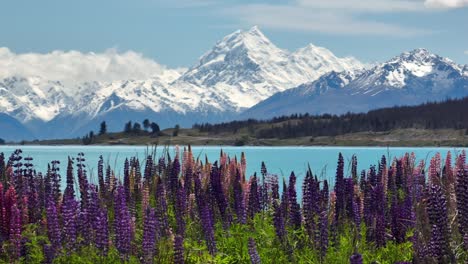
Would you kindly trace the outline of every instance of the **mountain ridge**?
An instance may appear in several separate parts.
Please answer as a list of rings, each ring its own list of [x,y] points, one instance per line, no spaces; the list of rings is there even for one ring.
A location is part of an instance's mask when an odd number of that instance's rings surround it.
[[[299,86],[274,95],[251,108],[242,114],[243,118],[253,118],[261,116],[268,117],[279,115],[298,113],[305,113],[320,114],[324,113],[341,114],[349,111],[354,112],[366,112],[372,109],[397,105],[413,105],[430,101],[435,101],[447,98],[459,98],[468,95],[468,83],[467,66],[457,64],[450,60],[431,53],[427,50],[422,48],[403,53],[373,67],[362,71],[346,72],[332,72],[324,75],[315,81],[306,83]],[[343,102],[354,102],[342,107]]]
[[[304,82],[315,80],[325,73],[332,71],[351,70],[362,68],[363,64],[353,58],[338,58],[328,50],[311,44],[303,48],[293,52],[278,48],[262,33],[258,27],[254,27],[249,30],[238,30],[221,39],[192,66],[183,72],[162,67],[158,75],[149,79],[137,80],[122,80],[110,82],[101,82],[95,81],[77,84],[72,89],[58,81],[52,81],[33,76],[15,77],[16,83],[0,82],[0,92],[3,96],[0,112],[6,113],[19,120],[40,138],[52,136],[50,132],[43,133],[39,131],[56,131],[53,136],[59,136],[64,133],[76,136],[82,135],[90,125],[107,119],[112,124],[119,112],[124,116],[135,116],[146,114],[156,118],[165,113],[168,122],[160,122],[163,127],[172,125],[168,120],[181,120],[185,126],[194,121],[214,121],[209,115],[216,115],[220,121],[224,121],[276,93],[298,85]],[[10,91],[20,89],[26,92],[19,97]],[[73,125],[62,128],[67,120],[73,120]],[[47,129],[39,129],[37,125],[50,127]]]

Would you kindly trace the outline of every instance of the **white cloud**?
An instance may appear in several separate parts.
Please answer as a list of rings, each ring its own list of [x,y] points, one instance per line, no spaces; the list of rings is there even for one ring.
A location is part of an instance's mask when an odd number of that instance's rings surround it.
[[[339,10],[347,12],[402,12],[421,11],[424,7],[422,1],[406,0],[298,0],[297,5],[299,6],[320,9],[326,9]]]
[[[82,53],[78,51],[53,51],[45,54],[37,53],[29,53],[17,54],[4,47],[0,47],[0,78],[15,76],[39,76],[49,80],[60,81],[69,85],[89,81],[103,81],[105,82],[126,79],[144,79],[165,74],[173,74],[163,66],[150,59],[144,57],[139,53],[128,51],[119,54],[115,49],[110,49],[102,53]]]
[[[468,50],[464,51],[464,54],[467,55],[468,55]]]
[[[425,0],[425,3],[424,3],[426,7],[431,8],[448,9],[459,8],[463,7],[468,6],[468,0]]]
[[[225,10],[225,13],[240,20],[243,23],[249,25],[257,25],[268,28],[291,30],[319,32],[337,34],[368,35],[378,35],[408,37],[408,36],[430,34],[431,32],[427,30],[385,23],[367,19],[359,15],[363,13],[370,13],[393,12],[393,10],[407,11],[407,12],[425,9],[421,2],[408,1],[366,0],[364,4],[359,0],[351,0],[347,1],[339,0],[319,0],[315,1],[309,0],[301,0],[295,4],[289,5],[255,4],[235,6]]]

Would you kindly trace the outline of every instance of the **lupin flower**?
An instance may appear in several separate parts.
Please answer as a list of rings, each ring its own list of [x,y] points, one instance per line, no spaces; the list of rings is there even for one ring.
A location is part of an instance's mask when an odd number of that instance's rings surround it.
[[[217,161],[212,167],[210,176],[211,194],[215,199],[219,209],[219,211],[223,220],[223,224],[227,225],[229,221],[228,211],[226,210],[228,205],[226,198],[223,191],[221,177],[221,169],[217,165]],[[257,191],[253,195],[257,194],[257,201],[253,201],[255,208],[252,209],[254,213],[259,211],[260,207],[258,195]],[[250,204],[250,198],[249,200],[249,206]]]
[[[432,227],[432,231],[431,246],[431,251],[433,252],[433,256],[440,258],[444,255],[448,254],[449,237],[449,232],[447,210],[446,204],[447,202],[440,185],[431,184],[428,191],[429,196],[428,199],[427,212],[429,223]]]
[[[288,193],[289,203],[289,225],[296,229],[300,228],[302,220],[301,217],[300,207],[298,203],[297,202],[297,196],[295,187],[296,179],[294,172],[292,172],[289,179]]]
[[[52,246],[53,245],[48,244],[44,244],[43,247],[44,256],[45,258],[44,263],[51,264],[52,264],[55,257],[55,252]]]
[[[10,224],[9,231],[9,238],[13,246],[12,251],[12,256],[16,259],[20,258],[21,238],[21,214],[16,204],[13,204],[11,208]]]
[[[130,250],[132,235],[131,220],[130,213],[126,204],[125,191],[123,187],[119,186],[117,189],[117,193],[115,201],[115,214],[114,225],[115,241],[115,245],[117,249],[120,253],[122,258],[125,259],[128,257]]]
[[[130,165],[128,159],[125,159],[124,166],[124,180],[123,185],[125,196],[125,200],[127,204],[130,200],[131,196],[131,192],[130,187],[131,189],[130,174]]]
[[[160,180],[158,180],[158,184],[157,184],[155,196],[156,202],[156,214],[157,220],[160,225],[159,234],[161,237],[165,236],[169,234],[169,227],[167,211],[166,192],[165,193],[164,183]]]
[[[104,197],[106,193],[105,183],[104,176],[104,163],[102,155],[99,157],[98,166],[98,178],[99,190],[101,197]]]
[[[345,208],[345,214],[348,220],[349,219],[354,219],[354,209],[353,205],[354,199],[354,182],[352,178],[345,178],[344,181],[344,188]]]
[[[99,209],[96,221],[95,220],[96,226],[95,232],[96,238],[96,243],[95,241],[96,246],[100,251],[102,255],[106,256],[108,251],[109,245],[109,234],[108,227],[107,210],[100,208]]]
[[[328,218],[327,211],[323,211],[320,215],[319,224],[319,250],[322,257],[325,256],[328,248],[329,241],[328,239],[329,235],[328,230]]]
[[[459,230],[462,236],[468,233],[468,170],[464,169],[460,169],[457,173],[457,182],[455,191],[456,193],[457,211],[457,218],[458,222]]]
[[[337,169],[336,170],[335,186],[334,187],[336,196],[335,209],[335,217],[337,222],[339,222],[342,217],[343,219],[345,212],[345,193],[344,172],[344,161],[343,157],[341,153],[339,153]]]
[[[315,217],[318,210],[319,195],[317,192],[319,191],[316,186],[314,179],[310,170],[306,174],[303,185],[303,211],[305,226],[309,234],[312,238],[316,228]]]
[[[66,248],[70,250],[74,250],[76,246],[77,232],[77,221],[79,209],[79,203],[73,197],[73,193],[69,191],[65,193],[62,204],[61,212],[62,216],[63,228],[63,236]]]
[[[276,201],[273,201],[273,211],[274,209],[273,216],[273,225],[274,223],[276,233],[280,241],[284,241],[284,240],[286,233],[285,225],[284,220],[282,213],[281,206],[278,204],[278,200],[274,200]]]
[[[363,262],[363,260],[362,255],[358,253],[354,253],[350,258],[350,264],[362,264]]]
[[[236,175],[234,179],[233,186],[234,197],[233,201],[234,205],[234,210],[236,214],[239,223],[245,223],[245,208],[243,200],[243,191],[241,181],[241,177],[239,169],[236,169]]]
[[[157,222],[154,208],[147,207],[145,214],[143,232],[143,242],[142,247],[143,253],[144,263],[153,263],[153,259],[155,251],[156,237],[156,232]]]
[[[179,185],[181,186],[177,188],[177,192],[175,208],[175,213],[177,226],[176,230],[177,234],[183,235],[185,232],[185,222],[186,208],[186,204],[187,200],[185,190],[183,187],[181,182],[179,180]]]
[[[179,179],[180,167],[180,162],[178,157],[177,155],[172,163],[171,172],[171,173],[169,181],[169,189],[171,193],[170,194],[172,200],[175,201],[175,196],[177,195],[177,191]]]
[[[260,212],[260,200],[258,190],[258,183],[257,178],[255,173],[251,178],[250,181],[250,186],[248,196],[249,194],[248,205],[248,215],[250,219],[253,219],[256,213]]]
[[[184,247],[183,243],[184,239],[183,236],[177,234],[175,237],[174,242],[174,264],[181,264],[185,263],[184,256]]]
[[[252,264],[260,264],[261,262],[257,249],[256,244],[253,238],[250,237],[249,239],[248,246],[248,250],[250,258]]]
[[[66,186],[64,194],[64,196],[68,194],[69,195],[72,197],[74,197],[75,193],[74,192],[74,185],[73,166],[73,162],[71,158],[69,157],[68,156],[68,161],[66,177]]]
[[[10,233],[10,229],[12,214],[12,210],[13,206],[14,206],[18,207],[17,202],[17,196],[15,188],[11,185],[10,186],[5,194],[4,211],[5,209],[4,216],[4,222],[3,227],[4,225],[4,231],[6,236],[9,237]],[[18,214],[21,215],[21,213]]]
[[[62,240],[61,235],[61,229],[60,229],[58,216],[57,209],[55,202],[55,201],[52,196],[49,196],[47,203],[46,213],[47,219],[47,228],[49,240],[56,255],[61,248],[61,244]]]
[[[200,218],[201,223],[208,249],[211,255],[214,255],[217,251],[215,238],[214,237],[214,223],[213,214],[211,210],[212,207],[208,204],[204,193],[201,187],[201,181],[198,176],[194,178],[195,196]]]

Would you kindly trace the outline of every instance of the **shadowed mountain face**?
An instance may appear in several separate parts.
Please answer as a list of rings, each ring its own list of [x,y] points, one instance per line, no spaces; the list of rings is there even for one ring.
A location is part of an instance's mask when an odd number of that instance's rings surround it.
[[[26,139],[24,140],[32,139],[35,137],[33,135],[25,126],[15,119],[5,114],[0,113],[0,138],[5,140],[6,141],[16,141],[19,139]]]
[[[265,118],[296,113],[311,113],[315,114],[326,113],[339,114],[349,112],[365,112],[372,109],[397,105],[414,105],[430,101],[438,101],[448,98],[460,98],[468,95],[468,74],[467,67],[458,65],[450,60],[430,53],[424,49],[419,49],[404,53],[386,62],[367,70],[351,72],[333,72],[324,75],[315,81],[303,84],[299,86],[277,94],[261,102],[243,113],[241,117]]]

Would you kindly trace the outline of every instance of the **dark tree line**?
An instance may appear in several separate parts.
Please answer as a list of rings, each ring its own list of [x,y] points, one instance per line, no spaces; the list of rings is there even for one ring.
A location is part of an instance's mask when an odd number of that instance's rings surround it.
[[[132,121],[130,121],[125,124],[123,132],[128,134],[131,133],[135,133],[137,134],[143,131],[142,129],[142,125],[138,122],[132,123]],[[150,128],[152,134],[157,134],[160,132],[160,128],[158,124],[154,122],[150,122],[147,118],[143,122],[143,128],[146,133]]]
[[[370,111],[367,113],[349,113],[341,115],[334,115],[326,114],[320,115],[296,114],[289,116],[283,116],[267,120],[257,120],[253,119],[216,124],[197,124],[193,126],[202,132],[206,132],[214,134],[225,132],[236,133],[241,129],[245,129],[258,138],[290,138],[308,136],[335,136],[349,133],[370,131],[377,132],[387,131],[395,129],[413,128],[426,129],[464,129],[468,135],[468,97],[461,99],[448,99],[442,102],[431,102],[416,106],[407,106],[386,108]]]

